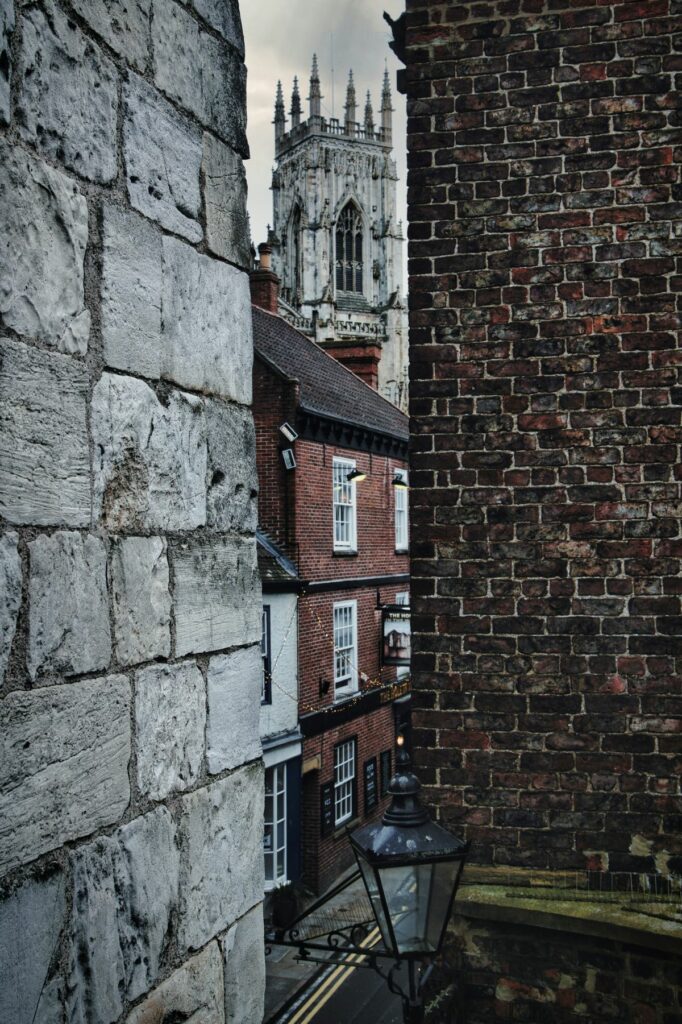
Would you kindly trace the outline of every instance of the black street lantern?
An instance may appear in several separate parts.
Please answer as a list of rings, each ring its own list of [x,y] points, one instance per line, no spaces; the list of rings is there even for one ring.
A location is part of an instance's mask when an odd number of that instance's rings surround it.
[[[373,969],[385,979],[391,992],[402,997],[405,1024],[422,1024],[424,1017],[423,988],[431,968],[427,966],[441,951],[469,845],[433,822],[419,798],[420,783],[410,769],[410,759],[401,748],[396,755],[396,771],[387,789],[393,799],[381,822],[362,827],[349,836],[368,895],[374,917],[349,926],[340,921],[330,921],[329,906],[358,879],[358,872],[350,876],[294,920],[276,930],[267,943],[296,947],[301,961],[347,964],[351,955],[353,966]],[[380,964],[387,960],[394,962],[387,974]],[[372,939],[377,924],[383,941]]]
[[[399,961],[407,959],[429,959],[440,953],[469,845],[433,822],[419,798],[420,783],[410,769],[410,758],[403,749],[396,756],[396,772],[387,788],[393,799],[381,821],[361,828],[351,834],[350,839],[386,949]]]

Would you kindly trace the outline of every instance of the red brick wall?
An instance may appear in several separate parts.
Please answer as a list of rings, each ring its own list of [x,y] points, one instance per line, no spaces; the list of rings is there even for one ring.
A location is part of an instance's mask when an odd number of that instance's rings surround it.
[[[298,502],[297,515],[297,536],[301,573],[306,579],[330,579],[405,573],[409,573],[409,558],[407,553],[397,554],[395,550],[395,489],[392,484],[396,468],[407,468],[403,461],[299,439],[296,444]],[[359,469],[368,473],[366,480],[356,483],[357,555],[335,555],[333,548],[332,469],[334,456],[354,461]]]
[[[347,837],[346,823],[333,835],[324,837],[320,836],[320,786],[334,779],[334,746],[343,741],[355,737],[357,741],[357,817],[351,824],[354,829],[371,821],[383,814],[389,799],[380,797],[377,809],[365,815],[363,769],[366,760],[376,756],[378,773],[380,769],[380,752],[390,749],[393,763],[395,736],[392,705],[387,705],[376,711],[304,742],[303,760],[319,755],[321,759],[321,770],[308,773],[303,779],[302,829],[303,841],[303,880],[316,891],[322,892],[332,884],[342,872],[355,862]],[[381,782],[379,773],[379,795]]]
[[[254,373],[254,412],[256,424],[259,489],[259,525],[296,560],[303,581],[348,580],[358,577],[408,574],[409,554],[395,551],[395,489],[391,484],[397,468],[407,468],[403,461],[299,439],[293,444],[297,465],[290,473],[283,468],[279,427],[285,420],[295,427],[297,392],[256,358]],[[377,595],[383,605],[395,603],[397,593],[409,591],[408,581],[385,586],[304,592],[299,597],[299,713],[303,715],[334,706],[333,605],[338,602],[357,600],[358,669],[367,679],[360,682],[361,691],[396,681],[397,669],[380,667],[381,614],[377,609]],[[336,743],[355,735],[358,739],[358,787],[360,818],[364,821],[363,763],[387,749],[393,750],[395,737],[391,704],[304,742],[303,760],[320,753],[323,769],[305,775],[303,780],[302,841],[305,881],[319,892],[331,884],[352,861],[345,828],[336,836],[320,838],[320,786],[333,778],[333,750]],[[357,554],[338,556],[333,551],[333,456],[348,458],[369,475],[357,485]],[[320,677],[330,683],[327,694],[320,696]],[[382,813],[386,801],[381,801],[376,813]]]
[[[297,401],[296,388],[286,383],[256,357],[254,361],[253,384],[253,397],[257,452],[257,464],[259,483],[258,517],[260,526],[289,556],[295,552],[295,492],[296,480],[295,471],[286,471],[282,460],[281,451],[283,438],[278,429],[285,421],[294,424]]]
[[[377,609],[377,588],[365,588],[307,593],[299,597],[299,706],[301,715],[334,704],[333,619],[333,605],[338,602],[357,601],[358,671],[367,676],[367,682],[361,682],[361,689],[392,682],[396,679],[396,668],[382,667],[380,654],[381,614]],[[383,604],[395,603],[396,593],[409,591],[409,584],[379,587],[380,599]],[[319,681],[321,676],[330,683],[328,695],[319,697]]]
[[[540,1024],[678,1024],[682,1018],[682,975],[679,958],[674,952],[619,942],[600,937],[529,927],[527,923],[491,923],[463,918],[456,921],[456,947],[449,950],[448,966],[431,980],[427,994],[427,1024],[489,1024],[500,1021],[522,1021]]]
[[[598,864],[624,870],[662,870],[682,850],[681,583],[682,439],[679,332],[682,283],[680,78],[682,73],[682,6],[678,0],[609,3],[601,0],[496,0],[455,4],[441,0],[408,0],[409,191],[412,457],[413,598],[419,770],[444,818],[474,841],[478,860],[559,867]]]

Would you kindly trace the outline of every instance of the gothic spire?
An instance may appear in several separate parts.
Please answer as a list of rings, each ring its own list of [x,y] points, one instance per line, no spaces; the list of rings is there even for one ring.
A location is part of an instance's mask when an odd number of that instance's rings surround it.
[[[393,111],[392,102],[390,80],[388,69],[387,67],[384,74],[380,113],[381,111],[381,126],[385,141],[391,141],[392,133],[392,115]]]
[[[365,129],[368,134],[373,134],[375,129],[373,108],[372,104],[370,91],[368,89],[366,100],[364,120],[365,125]]]
[[[310,93],[309,97],[310,111],[310,117],[321,117],[321,101],[322,97],[320,84],[317,57],[314,53],[310,83]]]
[[[352,131],[357,120],[357,102],[353,74],[354,71],[350,70],[346,96],[345,111],[345,122],[346,132]]]
[[[294,77],[291,105],[291,121],[292,129],[298,127],[301,121],[301,115],[302,111],[300,94],[299,90],[298,77]]]
[[[285,131],[285,112],[284,99],[281,81],[278,81],[277,86],[275,105],[275,113],[274,122],[276,139],[281,139]]]

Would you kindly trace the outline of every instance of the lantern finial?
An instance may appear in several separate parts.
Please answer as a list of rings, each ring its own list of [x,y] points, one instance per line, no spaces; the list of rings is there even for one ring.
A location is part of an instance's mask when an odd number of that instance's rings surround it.
[[[411,763],[409,755],[403,747],[399,747],[396,756],[396,770],[388,786],[388,793],[392,796],[392,800],[382,819],[384,825],[394,825],[406,827],[422,825],[429,821],[429,813],[420,800],[419,795],[421,788],[420,782],[411,770]]]

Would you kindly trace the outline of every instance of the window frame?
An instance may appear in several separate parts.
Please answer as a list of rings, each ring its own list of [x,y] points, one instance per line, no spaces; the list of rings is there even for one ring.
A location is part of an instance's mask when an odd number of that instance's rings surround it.
[[[282,762],[265,769],[264,778],[264,789],[266,794],[264,810],[264,840],[263,845],[265,889],[270,890],[286,884],[288,877],[288,846],[287,823],[288,800],[287,785],[287,762]],[[269,822],[267,816],[267,779],[271,772],[273,780],[272,796],[273,819]],[[266,827],[270,824],[273,841],[273,846],[271,850],[266,850],[265,845]],[[283,797],[283,812],[281,817],[278,813],[277,804],[279,796]],[[282,853],[283,870],[280,874],[277,870],[278,854]],[[278,828],[282,826],[283,841],[282,846],[278,844],[277,838]],[[268,878],[268,859],[272,864],[272,877]],[[280,776],[282,781],[281,789],[278,783]]]
[[[333,675],[334,700],[342,700],[356,693],[359,687],[358,647],[357,610],[357,599],[334,603],[332,609],[333,661]],[[352,644],[337,644],[337,613],[347,610],[351,611],[350,626],[352,633]],[[337,653],[342,650],[350,651],[349,660],[351,673],[349,677],[336,675],[338,666]],[[347,628],[348,623],[339,624],[339,628]],[[340,680],[348,678],[348,682],[342,684]]]
[[[396,553],[405,553],[409,551],[409,489],[394,486],[394,523],[395,549]],[[408,484],[408,470],[395,466],[394,477],[398,476]],[[401,521],[404,516],[404,521]]]
[[[272,658],[271,635],[271,605],[262,605],[261,626],[261,652],[262,668],[261,691],[261,706],[272,705]]]
[[[336,829],[357,816],[357,775],[358,751],[357,736],[342,741],[334,746],[334,825]],[[339,817],[338,811],[340,806],[348,809]],[[352,765],[352,772],[345,770],[348,765]],[[341,768],[344,769],[343,776],[339,778]],[[350,757],[343,756],[350,750]]]
[[[365,295],[365,226],[362,213],[354,201],[348,200],[338,215],[334,229],[334,280],[336,293],[360,295]],[[350,283],[351,287],[345,287]]]
[[[332,460],[332,512],[333,546],[334,552],[357,553],[357,492],[355,482],[347,480],[347,475],[357,468],[356,461],[345,457],[334,456]],[[338,539],[337,530],[337,508],[350,510],[348,526],[348,539]],[[343,501],[337,500],[337,487],[345,489],[350,496],[351,501]],[[340,478],[337,483],[337,470]]]

